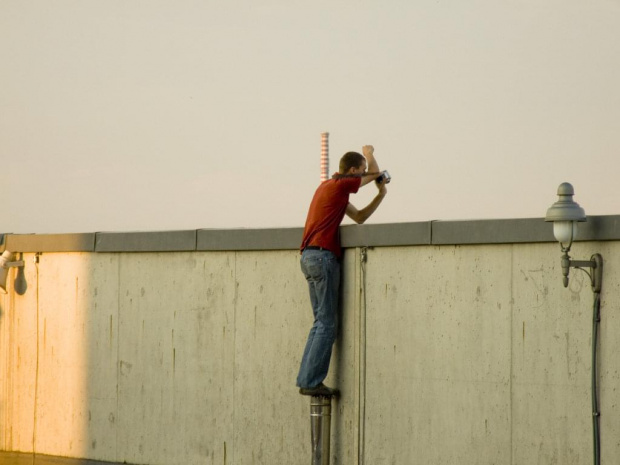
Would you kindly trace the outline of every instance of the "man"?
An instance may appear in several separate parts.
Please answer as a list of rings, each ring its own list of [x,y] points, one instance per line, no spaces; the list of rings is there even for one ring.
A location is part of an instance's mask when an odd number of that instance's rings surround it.
[[[349,201],[349,195],[357,192],[359,188],[372,182],[380,176],[379,168],[374,156],[374,146],[363,146],[363,156],[356,152],[348,152],[340,159],[339,172],[330,179],[320,184],[310,205],[301,246],[301,268],[308,282],[314,319],[303,355],[296,385],[300,388],[300,394],[314,396],[331,396],[338,395],[338,391],[322,384],[328,372],[333,344],[336,336],[340,278],[340,259],[342,254],[339,235],[339,226],[345,214],[359,224],[364,223],[378,208],[387,192],[384,180],[376,183],[379,193],[365,208],[358,210]]]

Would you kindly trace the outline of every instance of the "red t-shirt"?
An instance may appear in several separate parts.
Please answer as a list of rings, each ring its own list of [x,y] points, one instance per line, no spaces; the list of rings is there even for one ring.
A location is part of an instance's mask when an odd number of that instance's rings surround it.
[[[341,257],[341,251],[339,233],[339,226],[345,214],[349,199],[349,194],[357,192],[361,184],[361,177],[334,177],[320,184],[315,193],[309,209],[300,250],[302,251],[307,246],[318,246],[332,251],[337,257]]]

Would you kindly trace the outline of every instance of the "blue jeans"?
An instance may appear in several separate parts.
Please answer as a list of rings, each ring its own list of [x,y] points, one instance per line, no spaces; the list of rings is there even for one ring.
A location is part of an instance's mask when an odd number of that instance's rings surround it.
[[[333,344],[336,337],[338,321],[338,310],[340,275],[340,263],[337,258],[332,252],[324,250],[304,250],[301,257],[301,268],[308,283],[311,303],[314,316],[314,322],[309,334],[297,379],[297,386],[301,388],[314,388],[326,378],[329,368]]]

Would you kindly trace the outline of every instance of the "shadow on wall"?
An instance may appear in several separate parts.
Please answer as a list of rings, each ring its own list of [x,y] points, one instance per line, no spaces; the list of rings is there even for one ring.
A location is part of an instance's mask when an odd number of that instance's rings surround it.
[[[24,265],[17,268],[16,276],[14,282],[14,289],[16,293],[21,296],[25,294],[28,288],[28,284],[25,276]],[[19,255],[18,261],[23,261],[23,255],[21,252]]]

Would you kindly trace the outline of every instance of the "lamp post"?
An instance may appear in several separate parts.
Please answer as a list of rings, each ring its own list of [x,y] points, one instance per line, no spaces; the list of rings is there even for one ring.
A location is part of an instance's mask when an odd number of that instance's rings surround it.
[[[600,442],[599,421],[600,413],[598,409],[597,380],[597,359],[598,329],[600,321],[600,297],[602,285],[603,259],[599,253],[595,254],[587,261],[572,260],[568,253],[574,240],[577,236],[577,223],[586,221],[585,211],[573,200],[574,190],[571,184],[566,182],[559,185],[557,193],[559,198],[547,211],[545,221],[553,223],[554,236],[560,244],[563,253],[561,260],[564,287],[568,286],[570,267],[582,270],[589,276],[594,296],[592,331],[592,355],[591,378],[592,402],[594,464],[600,465]],[[583,268],[590,268],[590,273]]]

